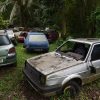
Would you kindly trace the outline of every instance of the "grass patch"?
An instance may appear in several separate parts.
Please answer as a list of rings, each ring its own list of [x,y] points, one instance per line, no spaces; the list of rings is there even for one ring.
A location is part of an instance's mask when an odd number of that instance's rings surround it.
[[[23,82],[23,74],[22,72],[24,65],[26,59],[40,54],[41,53],[37,54],[39,53],[30,53],[26,52],[26,50],[24,49],[22,44],[18,44],[18,46],[16,46],[17,58],[17,67],[13,67],[9,66],[3,67],[0,69],[1,73],[0,71],[1,75],[0,73],[0,100],[5,100],[11,96],[11,98],[14,98],[11,100],[22,100],[23,96],[21,98],[19,94],[20,94],[19,88],[21,83]],[[50,51],[55,50],[56,46],[55,44],[53,45],[52,43],[50,46]],[[14,93],[18,95],[16,96],[12,96]]]

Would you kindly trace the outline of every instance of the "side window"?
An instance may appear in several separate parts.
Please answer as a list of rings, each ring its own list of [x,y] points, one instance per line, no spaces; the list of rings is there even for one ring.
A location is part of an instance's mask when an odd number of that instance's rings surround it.
[[[92,52],[91,56],[91,60],[94,61],[95,60],[99,60],[100,58],[100,44],[96,45],[95,45]]]

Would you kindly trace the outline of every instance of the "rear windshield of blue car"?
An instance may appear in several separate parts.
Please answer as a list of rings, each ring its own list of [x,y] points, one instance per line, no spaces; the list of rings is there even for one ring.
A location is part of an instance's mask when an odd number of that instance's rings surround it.
[[[10,43],[10,41],[6,35],[0,35],[0,46],[7,45],[11,44]]]
[[[47,41],[46,36],[44,35],[29,35],[29,41],[32,42],[30,41],[40,42],[43,41],[41,42],[45,41],[43,42]]]

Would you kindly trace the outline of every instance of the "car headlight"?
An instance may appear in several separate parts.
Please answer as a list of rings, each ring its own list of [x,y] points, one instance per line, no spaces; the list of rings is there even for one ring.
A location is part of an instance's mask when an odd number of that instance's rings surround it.
[[[40,77],[40,82],[43,86],[46,82],[46,76],[42,75]]]

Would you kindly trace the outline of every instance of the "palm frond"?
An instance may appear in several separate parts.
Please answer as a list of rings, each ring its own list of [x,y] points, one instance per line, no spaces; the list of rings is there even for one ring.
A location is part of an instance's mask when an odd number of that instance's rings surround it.
[[[18,6],[18,2],[16,1],[11,12],[10,17],[10,23],[14,22],[13,21],[13,18],[20,13],[20,7]]]
[[[27,7],[31,7],[32,3],[33,5],[34,0],[28,0],[28,2]]]
[[[23,6],[25,6],[28,2],[28,0],[21,0]]]
[[[7,9],[7,7],[8,5],[13,3],[13,0],[7,0],[3,2],[0,2],[0,12],[2,13],[6,11]]]
[[[28,0],[27,7],[28,8],[32,7],[33,6],[39,8],[41,8],[41,6],[39,6],[39,1],[37,0],[38,1],[34,0]]]

